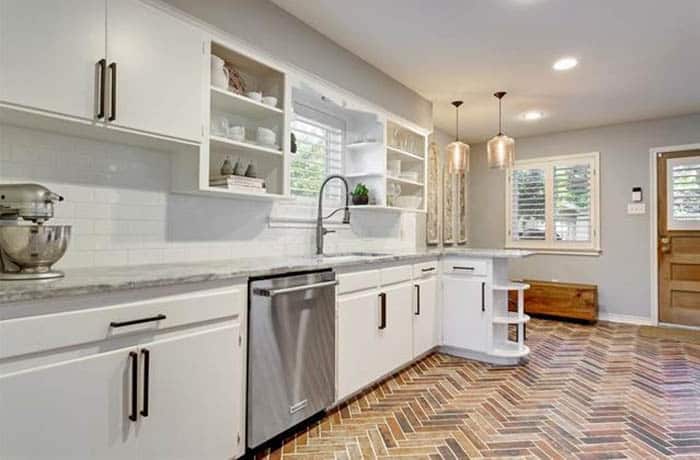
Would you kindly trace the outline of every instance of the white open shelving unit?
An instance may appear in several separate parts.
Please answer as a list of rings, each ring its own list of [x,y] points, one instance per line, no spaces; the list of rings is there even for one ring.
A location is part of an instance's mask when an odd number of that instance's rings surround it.
[[[232,198],[273,200],[288,198],[287,171],[287,159],[285,153],[289,151],[288,139],[289,97],[287,86],[287,74],[283,70],[237,51],[232,47],[216,41],[206,43],[202,65],[205,85],[201,93],[205,101],[202,125],[203,140],[198,157],[180,153],[173,168],[173,189],[177,192]],[[277,107],[270,106],[228,89],[211,86],[210,61],[212,55],[216,55],[238,71],[246,85],[246,91],[260,91],[265,96],[277,97]],[[227,158],[233,164],[239,162],[244,171],[251,163],[256,171],[256,177],[265,179],[266,190],[247,189],[242,187],[231,188],[211,186],[210,179],[220,176],[220,167]],[[278,145],[272,146],[256,142],[256,131],[259,126],[275,131]],[[245,130],[245,140],[235,139],[229,137],[225,126],[243,126]]]
[[[528,346],[524,344],[525,336],[525,325],[531,318],[524,313],[524,291],[530,288],[529,284],[514,282],[506,282],[504,283],[494,283],[491,287],[494,292],[494,309],[492,317],[492,322],[494,329],[492,355],[504,358],[520,358],[528,355],[530,351]],[[513,312],[509,311],[509,304],[508,297],[509,291],[517,291],[517,311]],[[515,342],[509,339],[509,325],[515,325],[517,332]]]

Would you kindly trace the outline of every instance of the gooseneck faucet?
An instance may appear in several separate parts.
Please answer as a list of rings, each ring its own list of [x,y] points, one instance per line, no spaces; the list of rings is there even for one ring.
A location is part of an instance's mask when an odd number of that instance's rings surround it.
[[[341,175],[333,174],[326,177],[319,190],[318,205],[318,209],[316,223],[316,255],[323,255],[324,241],[324,234],[336,232],[333,230],[329,230],[323,227],[323,220],[329,218],[341,210],[344,210],[344,214],[342,222],[344,224],[350,224],[349,197],[349,186],[346,178]],[[323,194],[326,184],[333,179],[340,179],[344,183],[345,191],[345,204],[344,208],[338,208],[325,217],[322,215],[323,209],[322,203],[323,199]]]

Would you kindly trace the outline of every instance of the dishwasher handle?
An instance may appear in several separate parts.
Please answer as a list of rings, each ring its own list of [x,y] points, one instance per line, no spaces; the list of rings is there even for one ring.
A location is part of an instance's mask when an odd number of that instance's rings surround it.
[[[277,289],[269,289],[255,288],[252,293],[255,295],[267,297],[272,297],[277,295],[290,293],[332,286],[336,286],[338,284],[338,280],[331,281],[321,282],[317,283]]]

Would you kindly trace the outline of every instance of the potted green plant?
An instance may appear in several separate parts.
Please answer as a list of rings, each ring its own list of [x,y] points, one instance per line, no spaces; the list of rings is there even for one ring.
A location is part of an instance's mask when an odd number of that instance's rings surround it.
[[[367,205],[369,202],[369,191],[367,187],[362,183],[358,183],[351,194],[352,200],[353,205]]]

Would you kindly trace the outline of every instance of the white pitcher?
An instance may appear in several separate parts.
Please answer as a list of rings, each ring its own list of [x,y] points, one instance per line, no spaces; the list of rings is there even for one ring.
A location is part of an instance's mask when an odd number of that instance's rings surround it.
[[[211,81],[212,85],[218,88],[226,90],[228,89],[229,79],[229,70],[225,66],[225,61],[221,58],[215,55],[211,55]]]

